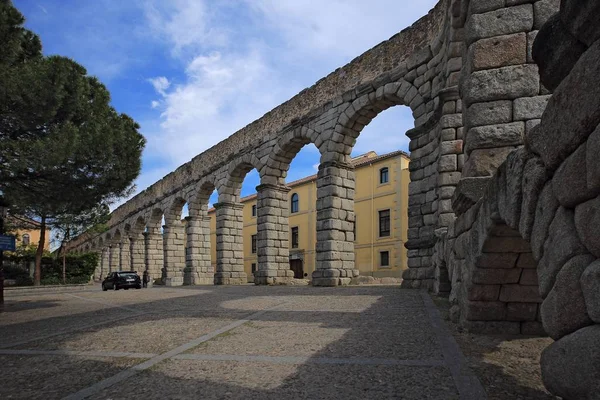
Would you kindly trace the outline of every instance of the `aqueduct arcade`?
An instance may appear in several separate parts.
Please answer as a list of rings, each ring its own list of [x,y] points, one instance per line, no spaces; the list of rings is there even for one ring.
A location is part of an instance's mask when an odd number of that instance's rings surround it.
[[[334,72],[149,187],[113,212],[108,232],[96,237],[84,235],[71,243],[73,249],[98,251],[101,255],[98,277],[117,269],[148,270],[154,278],[162,277],[167,285],[246,283],[242,249],[241,182],[251,169],[259,171],[258,202],[258,267],[256,284],[288,284],[294,277],[289,268],[289,236],[286,174],[292,160],[303,146],[312,142],[321,153],[317,185],[317,267],[311,279],[314,286],[348,285],[358,272],[354,265],[354,175],[349,156],[361,131],[379,112],[396,105],[410,106],[416,127],[407,132],[411,150],[408,239],[408,268],[404,273],[403,287],[449,293],[453,317],[466,329],[482,333],[547,334],[557,341],[542,354],[543,381],[552,392],[568,399],[596,398],[600,385],[600,241],[598,233],[600,173],[597,168],[600,118],[600,20],[600,2],[591,0],[441,0],[427,16]],[[207,214],[209,196],[215,189],[218,193],[217,213],[216,270],[211,269],[209,229]],[[187,204],[190,214],[182,223],[182,207]]]

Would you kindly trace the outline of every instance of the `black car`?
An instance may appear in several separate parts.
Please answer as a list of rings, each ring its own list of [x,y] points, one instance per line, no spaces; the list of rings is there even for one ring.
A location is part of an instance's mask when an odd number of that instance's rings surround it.
[[[112,272],[106,277],[102,283],[102,288],[105,292],[109,289],[119,290],[121,288],[126,290],[132,288],[141,289],[142,286],[140,277],[136,272],[132,271],[120,271],[116,272]]]

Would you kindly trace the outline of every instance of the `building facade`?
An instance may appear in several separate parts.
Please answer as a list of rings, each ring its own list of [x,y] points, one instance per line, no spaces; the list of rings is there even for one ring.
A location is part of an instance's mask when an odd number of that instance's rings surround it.
[[[407,269],[407,251],[404,246],[407,239],[408,221],[408,209],[409,157],[402,150],[381,155],[372,152],[353,158],[356,180],[354,201],[355,215],[354,243],[356,268],[360,270],[360,275],[378,278],[387,277],[401,278],[403,270]],[[310,278],[316,264],[317,182],[317,174],[287,184],[290,189],[288,196],[289,226],[289,251],[290,269],[294,271],[294,278]],[[244,268],[249,281],[253,281],[253,273],[258,267],[257,246],[257,194],[241,198],[243,206],[243,222]],[[216,268],[216,209],[209,209],[212,255],[212,265]]]
[[[21,247],[34,245],[37,246],[40,240],[41,226],[39,222],[22,216],[12,215],[8,215],[6,219],[7,227],[12,235],[16,235],[16,244],[17,248]],[[47,226],[46,230],[44,248],[46,250],[50,250],[50,245],[51,231]]]

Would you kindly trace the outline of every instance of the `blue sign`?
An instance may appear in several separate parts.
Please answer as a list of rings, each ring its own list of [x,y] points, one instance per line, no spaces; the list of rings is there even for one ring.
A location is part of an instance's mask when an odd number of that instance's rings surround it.
[[[0,235],[0,251],[15,251],[16,249],[16,240],[15,236],[9,235]]]

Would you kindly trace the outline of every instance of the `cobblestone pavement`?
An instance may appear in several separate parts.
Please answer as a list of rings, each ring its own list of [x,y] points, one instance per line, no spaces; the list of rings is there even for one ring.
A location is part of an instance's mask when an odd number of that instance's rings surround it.
[[[0,399],[187,399],[191,398],[214,399],[384,399],[485,399],[486,395],[478,379],[469,369],[460,350],[427,293],[390,287],[360,287],[338,288],[238,286],[224,287],[155,288],[112,292],[89,291],[45,294],[8,298],[0,317]]]

